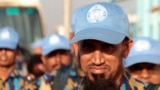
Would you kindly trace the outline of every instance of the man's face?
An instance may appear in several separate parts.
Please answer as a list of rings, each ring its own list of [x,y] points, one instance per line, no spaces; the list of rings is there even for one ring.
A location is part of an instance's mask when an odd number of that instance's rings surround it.
[[[44,74],[46,70],[45,65],[44,67],[43,63],[36,63],[33,67],[33,71],[34,75],[36,75],[38,77]]]
[[[71,61],[71,56],[72,58],[70,50],[58,50],[57,52],[59,55],[60,62],[62,67],[65,66],[66,66],[70,65]]]
[[[141,63],[133,65],[132,66],[128,68],[129,72],[133,75],[133,77],[143,82],[147,83],[156,84],[160,84],[160,65],[153,64],[149,63]]]
[[[43,63],[45,66],[47,70],[47,71],[51,72],[56,71],[60,68],[60,59],[57,57],[59,57],[59,53],[58,55],[57,51],[54,51],[50,53],[46,56],[42,56],[42,59]]]
[[[7,67],[15,65],[16,57],[18,54],[19,53],[15,50],[8,49],[4,48],[1,48],[0,51],[0,66]]]
[[[122,59],[128,55],[128,48],[123,48],[128,46],[124,46],[124,44],[121,44],[113,45],[99,41],[95,40],[83,40],[85,41],[80,41],[78,44],[78,54],[79,62],[81,66],[81,67],[85,74],[90,80],[95,81],[95,77],[93,77],[99,75],[103,76],[104,79],[114,78],[114,79],[118,77],[119,73],[122,73],[123,71],[122,63]],[[127,55],[126,53],[127,51]]]
[[[69,50],[66,50],[60,49],[55,51],[54,51],[49,54],[50,55],[45,56],[45,60],[44,61],[42,57],[42,59],[44,63],[44,64],[47,68],[49,71],[56,70],[63,66],[66,66],[70,64],[71,60],[71,54]]]

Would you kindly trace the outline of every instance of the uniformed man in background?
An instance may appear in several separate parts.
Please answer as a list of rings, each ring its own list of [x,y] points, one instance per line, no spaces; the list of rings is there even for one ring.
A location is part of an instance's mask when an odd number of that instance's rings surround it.
[[[5,27],[0,29],[0,90],[36,90],[36,87],[23,78],[18,72],[15,68],[15,64],[17,59],[19,56],[18,46],[19,42],[19,36],[15,30],[13,28],[9,27]]]
[[[127,70],[135,78],[145,83],[146,86],[144,87],[149,88],[146,90],[160,90],[159,85],[160,87],[160,42],[151,38],[147,37],[139,37],[132,39],[134,40],[134,44],[130,52],[128,57],[124,60],[124,65]]]
[[[43,76],[39,82],[40,82],[40,90],[73,90],[76,85],[77,85],[76,80],[76,73],[72,67],[72,58],[71,47],[68,39],[65,37],[61,35],[57,34],[52,34],[50,35],[49,35],[45,38],[44,39],[43,43],[44,43],[42,47],[42,60],[44,64],[46,67],[47,71]]]

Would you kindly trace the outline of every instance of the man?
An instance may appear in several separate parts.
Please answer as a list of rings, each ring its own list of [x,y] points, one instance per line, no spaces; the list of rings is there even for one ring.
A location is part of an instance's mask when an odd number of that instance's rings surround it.
[[[29,82],[26,82],[15,69],[15,64],[16,60],[19,55],[18,46],[19,41],[19,37],[17,33],[17,32],[14,31],[13,28],[7,27],[5,27],[0,30],[0,90],[35,90],[36,87],[33,85],[29,84]]]
[[[160,43],[157,41],[151,38],[143,37],[135,38],[134,40],[134,44],[129,55],[124,61],[124,65],[129,72],[133,75],[133,77],[145,83],[147,84],[145,85],[152,84],[160,84],[160,50],[159,52],[160,48]],[[154,90],[155,89],[148,89],[150,90]],[[158,90],[158,86],[157,88],[156,90]]]
[[[42,60],[44,64],[46,67],[47,71],[43,77],[42,81],[41,79],[40,90],[72,90],[77,85],[75,81],[74,83],[74,77],[76,73],[73,71],[71,66],[72,62],[72,55],[70,49],[71,49],[70,44],[68,39],[61,35],[57,34],[54,34],[47,36],[44,40],[42,48]]]
[[[76,15],[76,20],[74,26],[75,31],[73,39],[72,38],[71,43],[74,43],[75,53],[77,56],[82,69],[84,72],[86,76],[79,85],[78,90],[82,89],[83,90],[144,90],[144,85],[136,80],[127,73],[124,71],[123,64],[123,59],[127,57],[133,42],[132,41],[129,37],[129,24],[128,19],[124,11],[117,5],[112,3],[102,2],[96,2],[98,3],[93,3],[85,6],[78,9],[78,13]]]
[[[44,65],[41,59],[41,55],[35,54],[31,56],[27,64],[27,69],[28,73],[27,78],[31,80],[32,78],[32,80],[36,80],[44,74],[46,70]]]

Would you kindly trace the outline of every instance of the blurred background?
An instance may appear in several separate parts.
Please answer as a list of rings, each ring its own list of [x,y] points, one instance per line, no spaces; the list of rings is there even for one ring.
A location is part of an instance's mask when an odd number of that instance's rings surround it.
[[[69,34],[71,31],[70,25],[71,15],[75,9],[83,5],[93,2],[101,1],[112,2],[119,4],[127,13],[129,18],[130,23],[131,35],[133,37],[144,36],[151,37],[155,39],[160,40],[160,0],[0,0],[0,28],[6,26],[11,26],[15,28],[19,33],[21,37],[21,46],[27,49],[30,49],[30,44],[35,41],[42,37],[43,37],[51,33],[55,33],[56,32],[66,36],[67,37],[69,37]]]

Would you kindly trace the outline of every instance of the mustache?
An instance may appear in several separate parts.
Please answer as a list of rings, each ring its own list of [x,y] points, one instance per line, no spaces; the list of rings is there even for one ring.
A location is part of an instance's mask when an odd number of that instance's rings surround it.
[[[89,66],[88,64],[88,69],[94,68],[97,69],[108,69],[112,68],[108,65],[98,65],[90,64]]]

